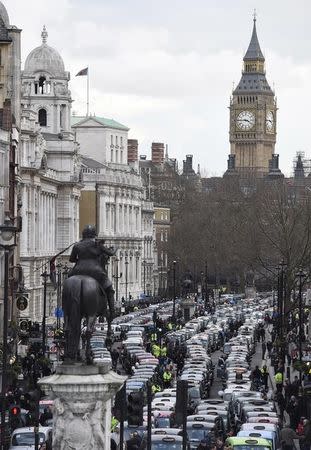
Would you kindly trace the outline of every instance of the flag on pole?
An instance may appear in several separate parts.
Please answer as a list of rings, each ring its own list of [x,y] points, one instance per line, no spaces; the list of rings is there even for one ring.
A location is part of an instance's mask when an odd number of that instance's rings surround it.
[[[76,76],[87,76],[88,74],[88,67],[87,67],[83,69],[78,72]]]
[[[64,253],[71,247],[76,243],[73,243],[71,244],[63,250],[58,253],[49,260],[49,264],[50,274],[49,273],[51,283],[53,284],[55,289],[56,289],[57,285],[56,274],[57,274],[56,267],[56,258],[60,256]]]

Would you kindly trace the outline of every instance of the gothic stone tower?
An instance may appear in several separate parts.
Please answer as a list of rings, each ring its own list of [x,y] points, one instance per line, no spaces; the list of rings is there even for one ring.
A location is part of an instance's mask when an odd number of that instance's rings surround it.
[[[254,18],[253,30],[251,40],[247,51],[243,59],[244,63],[241,80],[233,92],[230,105],[230,137],[231,155],[235,155],[235,170],[243,176],[251,176],[261,177],[265,175],[269,172],[269,161],[274,153],[274,149],[276,141],[276,115],[277,109],[275,96],[266,79],[265,72],[265,59],[260,48],[257,36],[256,27],[256,18]]]

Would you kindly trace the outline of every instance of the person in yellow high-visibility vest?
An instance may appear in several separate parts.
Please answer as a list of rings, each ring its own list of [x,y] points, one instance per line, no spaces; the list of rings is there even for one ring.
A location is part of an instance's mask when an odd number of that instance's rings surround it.
[[[163,379],[164,387],[166,388],[170,387],[171,382],[172,378],[172,373],[170,371],[166,370],[163,373]]]
[[[152,354],[157,358],[161,357],[160,356],[160,350],[161,352],[160,346],[159,346],[156,344],[155,343],[152,347]]]
[[[167,348],[168,347],[164,346],[160,349],[160,356],[162,357],[166,357],[167,355]]]
[[[283,376],[282,372],[277,372],[274,377],[274,379],[276,384],[276,388],[277,392],[282,392],[283,386]]]

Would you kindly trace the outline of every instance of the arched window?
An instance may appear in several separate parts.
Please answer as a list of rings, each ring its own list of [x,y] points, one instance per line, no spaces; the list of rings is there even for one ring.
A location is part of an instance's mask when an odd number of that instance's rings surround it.
[[[44,94],[46,91],[46,78],[43,76],[42,75],[39,79],[39,92],[40,94]]]
[[[47,114],[46,110],[42,108],[42,109],[39,110],[38,115],[38,119],[40,126],[47,126]]]

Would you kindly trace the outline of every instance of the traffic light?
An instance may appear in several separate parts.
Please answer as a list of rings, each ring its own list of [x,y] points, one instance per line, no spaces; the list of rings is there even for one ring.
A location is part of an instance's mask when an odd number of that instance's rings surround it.
[[[134,392],[128,395],[128,425],[136,426],[140,426],[143,425],[143,413],[144,399],[143,395],[144,395],[142,391],[138,391],[140,392]]]
[[[125,383],[122,388],[116,393],[114,407],[114,415],[119,422],[124,422],[127,418],[127,410],[124,406],[126,403],[126,388]]]
[[[9,418],[10,426],[11,430],[15,430],[15,429],[20,427],[21,425],[21,419],[20,417],[21,409],[19,405],[11,405],[9,411]]]
[[[28,409],[31,417],[32,425],[37,426],[39,419],[39,402],[41,397],[41,393],[39,389],[35,389],[35,390],[27,392],[24,396],[25,398],[26,409]]]

